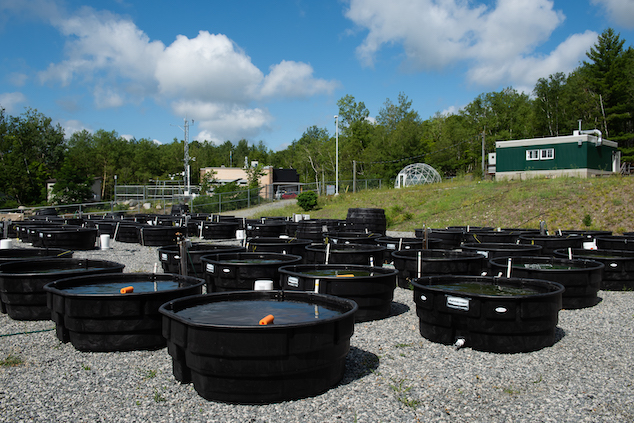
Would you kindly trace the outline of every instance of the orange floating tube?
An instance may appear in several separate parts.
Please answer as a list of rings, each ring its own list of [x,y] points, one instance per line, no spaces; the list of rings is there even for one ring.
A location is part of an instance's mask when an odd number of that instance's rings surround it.
[[[337,277],[354,277],[354,274],[338,274]]]
[[[270,314],[261,319],[259,322],[260,325],[266,325],[273,324],[274,322],[274,316]]]
[[[124,294],[127,293],[132,293],[134,289],[134,287],[133,286],[129,286],[127,287],[121,288],[120,293]]]

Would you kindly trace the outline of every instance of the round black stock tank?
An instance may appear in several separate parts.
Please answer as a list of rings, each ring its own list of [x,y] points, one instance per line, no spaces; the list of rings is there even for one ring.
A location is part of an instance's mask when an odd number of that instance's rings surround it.
[[[140,243],[140,230],[141,224],[129,221],[122,221],[117,223],[115,227],[114,238],[115,241],[127,243]]]
[[[12,248],[10,249],[0,249],[0,264],[13,261],[32,260],[39,260],[43,258],[72,258],[73,254],[73,251],[57,248]]]
[[[113,219],[104,219],[102,220],[97,220],[91,223],[90,225],[98,230],[98,235],[109,235],[114,240],[115,231],[118,221]]]
[[[376,245],[360,244],[312,244],[305,247],[305,262],[309,264],[353,264],[369,266],[382,266],[385,247]]]
[[[346,217],[346,225],[348,229],[352,231],[377,233],[385,236],[387,226],[385,213],[384,209],[378,208],[349,208]]]
[[[306,253],[305,248],[313,242],[307,239],[289,238],[261,237],[247,238],[246,249],[250,252],[271,252],[285,254],[289,254],[304,257]]]
[[[245,251],[245,248],[236,245],[197,243],[193,243],[186,250],[188,276],[192,276],[204,278],[204,265],[201,259],[206,255],[223,253],[240,252]],[[180,245],[170,245],[158,248],[158,253],[162,268],[165,273],[170,273],[181,274],[181,262]]]
[[[425,241],[423,238],[399,237],[391,237],[385,236],[377,239],[377,245],[383,246],[387,249],[384,251],[383,262],[385,264],[389,264],[393,262],[392,252],[402,250],[419,249],[440,249],[442,242],[440,239],[432,238],[427,237],[427,246],[425,247]]]
[[[552,256],[555,249],[570,248],[583,248],[583,243],[587,240],[584,236],[576,234],[571,234],[567,235],[562,233],[562,235],[538,235],[528,234],[520,235],[519,240],[521,244],[542,245],[542,255],[548,256]]]
[[[512,243],[516,243],[521,235],[526,233],[522,231],[502,230],[500,231],[469,232],[464,234],[464,243],[505,243],[503,244]]]
[[[67,258],[46,258],[39,260],[30,260],[9,262],[0,264],[0,298],[9,316],[15,320],[51,320],[51,313],[47,306],[46,292],[44,290],[45,285],[56,280],[68,277],[104,273],[122,272],[125,265],[110,261]]]
[[[569,258],[570,254],[573,259],[592,260],[605,264],[601,288],[603,290],[634,290],[634,251],[622,250],[603,250],[573,249],[570,251],[561,249],[554,252],[554,256],[560,258]]]
[[[494,231],[495,228],[486,226],[474,226],[468,225],[466,226],[448,226],[447,229],[450,230],[460,230],[464,232],[489,232]]]
[[[124,273],[113,273],[67,278],[48,283],[44,288],[47,294],[47,301],[51,316],[56,325],[56,333],[59,340],[64,343],[70,342],[77,350],[99,352],[161,349],[167,345],[162,333],[162,317],[158,310],[161,305],[169,301],[186,296],[201,294],[204,283],[203,279],[172,274]]]
[[[314,396],[326,391],[337,384],[341,379],[345,370],[345,359],[350,349],[350,339],[354,331],[354,315],[358,307],[353,301],[328,295],[303,292],[279,291],[244,291],[219,293],[183,298],[165,303],[159,310],[163,315],[163,332],[173,364],[173,373],[176,380],[182,383],[192,382],[196,391],[205,399],[233,403],[257,404],[278,402]],[[262,320],[270,324],[258,324]]]
[[[425,276],[438,275],[480,275],[486,268],[486,260],[483,254],[472,252],[465,252],[441,249],[429,250],[418,249],[414,250],[406,250],[396,251],[392,253],[395,268],[399,270],[398,281],[398,286],[402,288],[408,288],[411,279]]]
[[[189,205],[185,204],[173,204],[171,208],[170,214],[173,215],[177,216],[184,215],[188,213],[189,213]]]
[[[61,248],[76,250],[91,250],[95,248],[95,245],[98,234],[98,229],[94,228],[74,227],[59,227],[61,228],[49,229],[39,229],[42,247]]]
[[[359,307],[355,317],[355,322],[361,322],[386,318],[390,315],[393,297],[398,271],[394,269],[346,264],[337,265],[329,264],[308,264],[304,265],[283,266],[279,269],[282,289],[286,291],[306,291],[332,295],[353,300]]]
[[[478,234],[485,233],[493,232],[495,228],[484,226],[472,226],[468,225],[466,226],[448,226],[446,230],[461,230],[463,233],[461,243],[467,242],[471,242],[474,236]]]
[[[329,232],[334,232],[340,229],[340,221],[335,219],[311,219],[307,220],[302,220],[298,222],[297,233],[297,238],[304,239],[310,239],[311,241],[320,243],[323,242],[323,234]]]
[[[199,223],[202,225],[201,238],[208,239],[236,239],[236,232],[240,226],[240,222],[236,220],[226,220],[224,221],[203,221]]]
[[[35,213],[36,216],[45,216],[43,217],[50,216],[57,216],[58,214],[57,210],[56,209],[51,207],[46,207],[48,208],[44,208],[36,210]]]
[[[520,244],[510,243],[466,243],[462,245],[462,251],[473,252],[484,255],[487,260],[487,267],[490,268],[488,260],[499,257],[520,256],[540,256],[542,249],[541,245]]]
[[[604,269],[604,264],[591,260],[573,260],[551,257],[513,257],[507,258],[501,257],[490,260],[491,269],[494,274],[501,273],[508,276],[509,258],[511,262],[510,268],[512,277],[539,279],[552,281],[562,284],[565,288],[562,299],[562,306],[566,309],[575,309],[595,306],[599,301],[597,294],[601,287]]]
[[[340,232],[327,232],[323,234],[324,243],[332,242],[334,244],[362,244],[377,245],[377,240],[383,235],[374,233],[343,231],[344,232],[338,231]]]
[[[247,224],[245,230],[247,237],[278,237],[286,234],[286,222],[279,220],[269,220],[263,219],[263,221],[247,220]]]
[[[60,225],[56,223],[45,221],[28,220],[26,221],[20,221],[13,224],[16,230],[17,238],[24,242],[30,243],[34,242],[32,238],[39,237],[35,232],[31,233],[28,231],[33,228],[50,228],[59,227]]]
[[[556,339],[556,328],[558,321],[558,313],[562,306],[563,285],[550,281],[521,278],[502,278],[486,276],[472,276],[449,275],[420,278],[412,281],[420,334],[429,341],[460,347],[470,347],[475,350],[499,353],[514,353],[534,351],[553,345]]]
[[[187,227],[165,226],[143,225],[139,227],[139,241],[142,246],[160,246],[175,245],[178,240],[179,234],[186,236],[187,234]]]
[[[271,285],[273,289],[279,289],[280,283],[279,267],[286,265],[298,264],[302,263],[302,257],[288,254],[247,252],[237,252],[233,253],[213,254],[204,256],[200,259],[205,264],[204,277],[206,282],[207,292],[254,290],[256,281],[265,281]]]
[[[614,235],[612,236],[600,236],[595,238],[596,244],[598,249],[617,250],[625,250],[634,251],[634,237],[630,236],[618,236]]]
[[[599,237],[608,236],[613,236],[612,231],[604,230],[564,230],[561,234],[570,235],[580,235],[585,237],[587,242],[593,242],[595,238]]]
[[[461,229],[435,229],[427,228],[427,237],[430,238],[440,239],[442,243],[441,244],[440,249],[450,250],[459,248],[461,244],[463,239],[464,233]],[[419,229],[415,229],[415,237],[420,238],[425,238],[425,231],[424,227]]]

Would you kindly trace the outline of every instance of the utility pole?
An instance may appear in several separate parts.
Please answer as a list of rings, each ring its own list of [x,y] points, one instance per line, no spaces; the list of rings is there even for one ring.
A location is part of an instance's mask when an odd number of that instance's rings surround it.
[[[484,178],[486,174],[485,171],[485,130],[483,130],[482,135],[482,177]]]
[[[189,127],[190,123],[186,117],[184,120],[184,127],[182,128],[176,125],[171,125],[179,127],[179,128],[184,131],[184,170],[183,175],[186,187],[185,194],[186,197],[190,197],[190,187],[191,183],[190,172],[190,162],[191,160],[189,154]],[[191,119],[191,124],[193,124],[195,120]]]

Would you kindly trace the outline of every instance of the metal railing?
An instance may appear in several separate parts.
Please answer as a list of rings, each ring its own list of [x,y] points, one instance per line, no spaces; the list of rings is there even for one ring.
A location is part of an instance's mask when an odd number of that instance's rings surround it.
[[[69,215],[80,216],[87,214],[103,215],[116,212],[135,213],[140,213],[148,207],[155,210],[159,204],[164,214],[172,204],[189,203],[191,212],[214,213],[252,207],[306,191],[314,191],[321,195],[326,195],[335,193],[334,182],[327,181],[318,183],[289,183],[284,186],[298,186],[298,192],[287,191],[284,196],[276,195],[275,186],[269,185],[257,188],[228,192],[211,193],[210,195],[199,195],[200,188],[196,186],[191,187],[190,192],[196,194],[193,200],[187,194],[183,186],[174,185],[170,186],[152,185],[120,185],[115,187],[115,200],[108,202],[95,202],[0,210],[0,213],[19,213],[36,214],[38,210],[49,209],[55,209],[56,213]],[[368,179],[364,180],[340,180],[339,192],[344,193],[369,189],[379,189],[383,186],[381,179]]]

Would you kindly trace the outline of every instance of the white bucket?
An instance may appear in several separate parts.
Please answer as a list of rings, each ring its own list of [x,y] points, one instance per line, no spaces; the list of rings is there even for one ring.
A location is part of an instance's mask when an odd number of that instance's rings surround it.
[[[273,281],[271,280],[256,280],[254,283],[254,289],[255,291],[264,290],[273,290]]]
[[[236,230],[236,239],[241,240],[246,239],[246,232],[245,230],[239,229],[240,230]]]
[[[0,240],[0,249],[11,249],[13,248],[11,239],[4,239]]]
[[[101,235],[100,236],[100,248],[103,250],[110,249],[110,235],[108,234],[103,234]]]

